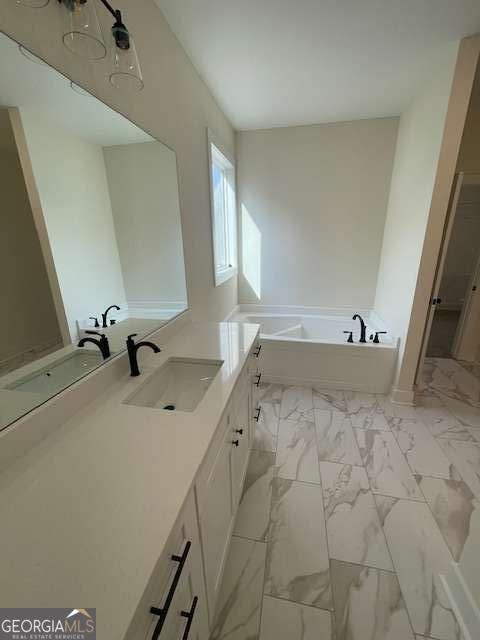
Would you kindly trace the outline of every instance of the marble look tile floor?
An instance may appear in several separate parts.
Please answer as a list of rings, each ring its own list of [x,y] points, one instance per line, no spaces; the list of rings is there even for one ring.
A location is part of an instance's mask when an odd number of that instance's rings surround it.
[[[416,407],[394,407],[386,397],[342,391],[264,385],[261,389],[262,418],[259,422],[222,587],[213,640],[464,640],[439,577],[451,561],[476,555],[480,538],[480,380],[456,362],[429,358]]]

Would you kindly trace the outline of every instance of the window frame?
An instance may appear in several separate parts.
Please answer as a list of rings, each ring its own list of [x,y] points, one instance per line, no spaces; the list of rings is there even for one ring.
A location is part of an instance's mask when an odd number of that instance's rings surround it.
[[[221,143],[211,130],[207,129],[208,161],[212,234],[212,248],[214,283],[216,287],[237,276],[238,270],[237,243],[237,212],[235,175],[236,171],[233,155],[227,151],[225,146]],[[230,188],[230,202],[225,201],[226,196],[224,193],[225,226],[228,230],[224,242],[228,265],[218,266],[217,254],[218,240],[217,218],[215,214],[214,188],[213,181],[213,167],[214,163],[222,169]]]

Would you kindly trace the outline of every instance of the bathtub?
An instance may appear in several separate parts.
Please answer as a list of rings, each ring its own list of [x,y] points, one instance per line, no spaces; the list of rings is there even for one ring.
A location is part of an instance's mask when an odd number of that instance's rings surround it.
[[[390,334],[381,321],[370,310],[268,307],[244,305],[239,307],[227,319],[231,321],[259,324],[262,349],[262,364],[263,380],[275,383],[299,385],[310,385],[326,388],[351,390],[372,393],[388,393],[391,388],[398,352],[397,340]],[[359,344],[360,322],[351,318],[357,312],[361,314],[367,325],[367,344]],[[374,344],[368,338],[377,331],[387,331],[387,335],[380,335],[380,344]],[[348,335],[343,331],[353,331],[354,344],[346,342]]]

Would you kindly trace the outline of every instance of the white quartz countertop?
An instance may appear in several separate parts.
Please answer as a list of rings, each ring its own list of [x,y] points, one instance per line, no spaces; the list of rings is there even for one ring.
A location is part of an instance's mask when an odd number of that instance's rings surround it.
[[[259,325],[228,323],[190,323],[163,346],[161,354],[148,356],[141,366],[142,375],[136,379],[126,376],[103,396],[87,406],[41,443],[18,460],[0,476],[0,601],[3,607],[97,607],[97,637],[101,640],[119,640],[123,637],[194,479],[259,329]],[[121,404],[156,369],[170,357],[186,357],[223,360],[224,363],[197,409],[191,413],[173,412]]]

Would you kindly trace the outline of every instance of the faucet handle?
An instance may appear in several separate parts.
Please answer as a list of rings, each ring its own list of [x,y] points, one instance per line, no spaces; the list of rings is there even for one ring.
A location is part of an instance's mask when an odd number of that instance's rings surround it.
[[[376,331],[375,333],[375,337],[373,337],[373,333],[370,337],[370,341],[371,340],[373,339],[373,343],[378,344],[380,343],[379,336],[379,335],[388,333],[385,331]]]
[[[349,334],[347,341],[349,343],[353,343],[353,331],[350,331],[346,330],[342,332],[345,334]]]
[[[101,327],[100,326],[98,319],[96,316],[90,316],[89,319],[91,319],[95,321],[94,323],[94,327],[97,328]]]
[[[137,336],[139,334],[135,333],[133,333],[127,336],[127,342],[129,341],[133,341],[133,338]]]

